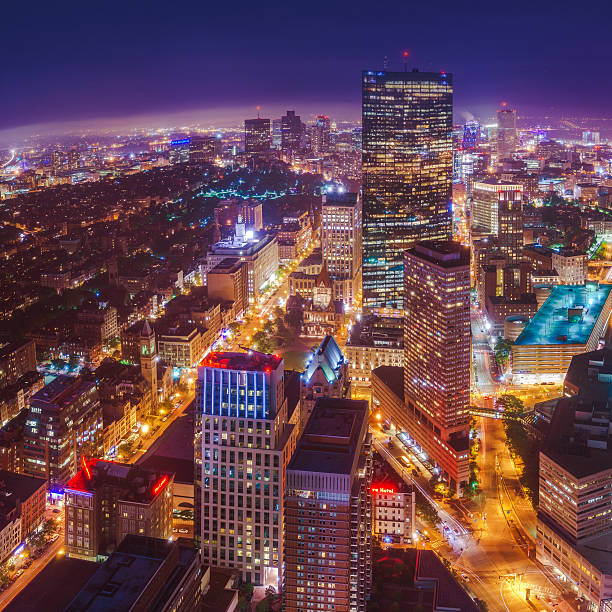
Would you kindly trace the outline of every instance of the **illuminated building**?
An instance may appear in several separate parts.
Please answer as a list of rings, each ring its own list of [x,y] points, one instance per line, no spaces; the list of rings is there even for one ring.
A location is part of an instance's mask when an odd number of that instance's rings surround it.
[[[472,227],[492,235],[499,236],[499,209],[501,204],[507,202],[520,201],[522,197],[522,185],[493,179],[474,182],[472,193],[471,215]],[[521,217],[520,228],[522,241],[522,231],[523,225]]]
[[[505,108],[497,110],[498,123],[497,128],[497,161],[498,165],[503,159],[511,158],[518,146],[518,138],[516,124],[516,110]]]
[[[188,163],[190,156],[190,146],[191,138],[182,138],[180,139],[171,140],[169,151],[169,160],[171,164]]]
[[[592,282],[585,285],[558,285],[552,288],[550,295],[512,346],[512,364],[513,382],[517,384],[556,381],[562,380],[574,355],[595,350],[605,334],[612,306],[612,285],[599,285]]]
[[[270,119],[260,118],[254,119],[246,119],[244,123],[244,131],[245,153],[252,154],[268,153],[271,147],[271,142]]]
[[[466,122],[463,129],[462,146],[462,150],[470,150],[476,148],[479,143],[480,139],[480,126],[479,121],[471,120]]]
[[[23,376],[29,372],[36,371],[36,354],[35,343],[31,340],[24,340],[5,345],[0,351],[0,388],[4,388],[17,382]]]
[[[363,305],[365,312],[403,317],[403,252],[419,240],[450,239],[452,230],[451,202],[452,180],[452,75],[444,73],[364,71],[362,84],[363,162]]]
[[[303,125],[300,116],[297,116],[293,110],[288,110],[285,116],[281,116],[281,148],[284,150],[297,151],[300,147],[300,143],[303,132]]]
[[[558,283],[564,285],[583,285],[587,282],[588,268],[588,257],[585,252],[577,249],[563,248],[557,251],[553,249],[551,256],[553,269],[557,272],[558,278]]]
[[[329,192],[323,196],[321,211],[321,240],[323,261],[333,282],[334,299],[343,301],[346,306],[352,307],[360,284],[361,268],[361,245],[362,237],[361,200],[358,193],[337,193]]]
[[[51,156],[51,160],[52,172],[55,177],[62,171],[64,160],[62,152],[58,150],[52,152]]]
[[[155,337],[155,333],[146,319],[141,328],[139,336],[139,359],[142,375],[147,382],[151,390],[151,401],[153,410],[157,404],[158,390],[157,363],[157,357]]]
[[[126,538],[85,584],[66,608],[66,612],[75,612],[87,610],[117,610],[134,611],[145,609],[160,612],[189,612],[201,609],[202,591],[210,588],[210,569],[201,567],[196,549],[184,541],[173,542],[163,539],[129,534]]]
[[[71,149],[68,153],[68,168],[71,170],[78,170],[80,166],[80,152],[76,149]]]
[[[315,352],[300,379],[300,433],[304,429],[316,402],[321,397],[333,397],[338,398],[345,397],[349,394],[350,386],[348,379],[348,366],[347,361],[333,336],[326,336]]]
[[[371,437],[368,431],[368,403],[364,401],[330,398],[322,398],[317,401],[287,471],[287,484],[285,494],[285,564],[283,592],[285,611],[292,612],[313,610],[365,612],[371,584],[371,535],[372,531],[371,482],[372,467],[371,450]]]
[[[59,376],[31,397],[28,415],[24,432],[24,473],[47,480],[49,489],[55,492],[62,489],[66,482],[77,472],[79,463],[84,455],[97,455],[101,449],[102,417],[100,404],[95,382],[78,377]]]
[[[440,241],[436,242],[419,242],[405,254],[404,273],[405,277],[404,396],[408,418],[407,432],[441,470],[443,476],[460,497],[469,479],[469,422],[471,343],[470,320],[470,249],[455,242]]]
[[[191,137],[189,140],[188,151],[188,161],[195,164],[212,163],[216,156],[216,154],[218,139],[213,136],[200,136],[196,135]]]
[[[318,115],[315,120],[315,124],[312,128],[311,133],[311,147],[314,155],[320,155],[328,151],[330,147],[331,134],[330,119],[327,115]]]
[[[284,393],[284,368],[282,358],[250,351],[246,353],[211,352],[199,366],[195,418],[195,534],[202,552],[202,563],[238,570],[244,580],[259,585],[279,586],[283,564],[283,492],[285,488],[285,470],[295,447],[296,427],[287,423],[287,403]]]
[[[182,323],[178,326],[169,326],[163,330],[158,330],[157,335],[157,349],[161,360],[172,367],[179,368],[195,368],[203,356],[205,349],[202,333],[195,323]]]
[[[232,199],[222,201],[215,207],[214,212],[215,223],[219,226],[222,232],[225,229],[235,230],[239,217],[243,220],[248,230],[259,231],[263,229],[263,206],[261,201],[253,200]]]
[[[247,265],[238,258],[225,258],[207,273],[207,292],[209,300],[219,300],[225,303],[230,304],[234,314],[234,318],[238,318],[242,317],[248,308],[249,303],[248,298],[248,274]]]
[[[105,306],[96,304],[92,304],[81,308],[76,312],[75,334],[82,337],[105,342],[113,339],[119,336],[117,321],[117,309],[113,306]]]
[[[267,284],[277,274],[279,261],[278,254],[278,243],[276,237],[269,234],[259,237],[251,230],[247,231],[245,224],[239,216],[234,236],[210,246],[207,256],[207,270],[211,269],[229,257],[236,257],[246,264],[247,268],[248,288],[248,295],[249,303],[256,301],[259,297]]]
[[[158,473],[134,464],[124,464],[83,457],[80,464],[81,468],[65,487],[65,549],[68,556],[94,561],[103,560],[118,547],[127,534],[131,534],[168,540],[172,535],[172,498],[174,475],[170,473]]]
[[[549,428],[549,432],[540,452],[539,504],[537,517],[536,556],[540,563],[553,567],[570,582],[579,595],[587,599],[586,609],[603,610],[612,593],[611,535],[610,516],[612,512],[612,498],[608,493],[612,486],[612,439],[610,435],[611,419],[609,399],[610,386],[608,382],[604,395],[592,392],[590,383],[584,380],[577,396],[559,398]],[[601,373],[599,386],[610,378],[607,374]]]
[[[404,353],[403,346],[403,327],[400,319],[392,318],[383,318],[371,316],[356,322],[350,331],[350,335],[345,346],[345,351],[349,365],[348,374],[352,392],[359,390],[369,392],[372,371],[380,366],[392,366],[399,367],[403,366]]]
[[[279,248],[279,260],[283,263],[289,263],[296,259],[307,249],[310,244],[312,237],[312,229],[310,219],[310,215],[307,210],[296,215],[286,216],[283,217],[282,224],[277,236]]]
[[[407,491],[397,490],[395,485],[384,482],[373,484],[371,489],[372,495],[372,520],[373,534],[384,541],[403,544],[412,542],[413,534],[416,530],[415,513],[415,492],[413,487],[407,487]]]

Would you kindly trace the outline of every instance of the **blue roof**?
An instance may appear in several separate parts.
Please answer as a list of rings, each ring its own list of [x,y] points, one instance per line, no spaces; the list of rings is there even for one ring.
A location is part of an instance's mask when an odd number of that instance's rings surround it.
[[[309,382],[317,368],[321,368],[328,382],[332,383],[340,377],[340,366],[345,363],[345,358],[341,350],[335,340],[332,336],[327,336],[318,348],[314,356],[308,365],[304,375],[305,382]]]
[[[588,283],[584,285],[560,285],[553,287],[551,294],[527,326],[515,341],[515,345],[585,344],[589,338],[606,301],[612,290],[612,285],[600,285],[596,283]]]

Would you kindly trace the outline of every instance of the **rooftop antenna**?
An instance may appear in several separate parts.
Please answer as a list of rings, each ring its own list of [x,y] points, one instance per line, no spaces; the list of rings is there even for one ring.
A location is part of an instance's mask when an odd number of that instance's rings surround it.
[[[260,116],[260,106],[258,106],[260,105],[256,106],[257,113],[257,117],[259,120]]]
[[[406,72],[408,71],[407,67],[407,63],[409,56],[410,55],[408,50],[404,50],[402,54],[404,68],[404,72]]]

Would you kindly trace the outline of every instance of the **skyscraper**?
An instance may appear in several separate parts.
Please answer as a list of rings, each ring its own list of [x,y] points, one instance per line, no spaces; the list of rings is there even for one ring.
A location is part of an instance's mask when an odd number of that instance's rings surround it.
[[[245,151],[248,154],[256,154],[269,152],[271,144],[270,119],[262,118],[253,119],[246,119],[244,123]]]
[[[502,159],[511,158],[517,147],[516,110],[510,109],[505,107],[497,111],[498,120],[497,135],[497,162],[499,163]]]
[[[404,397],[409,423],[408,434],[439,468],[451,486],[461,495],[469,477],[470,336],[470,250],[456,242],[439,241],[435,242],[419,242],[405,254],[404,272],[405,276]]]
[[[284,608],[285,612],[312,611],[364,612],[371,585],[371,535],[372,531],[371,486],[372,465],[371,452],[371,436],[368,431],[368,402],[361,400],[322,398],[317,401],[287,471],[287,487],[285,493],[285,543]]]
[[[452,187],[452,74],[442,73],[364,71],[362,80],[363,166],[363,303],[365,311],[401,317],[403,313],[403,252],[419,240],[450,239],[452,229],[451,205]]]
[[[210,353],[199,367],[195,419],[195,533],[201,547],[203,564],[239,569],[244,580],[257,584],[279,586],[282,564],[283,492],[285,485],[285,469],[295,447],[295,426],[287,423],[287,403],[284,396],[284,370],[282,358],[250,351],[246,353]]]
[[[288,150],[295,151],[299,149],[303,130],[303,127],[300,116],[297,116],[293,110],[288,110],[285,116],[281,117],[281,148],[284,150]]]
[[[315,155],[319,155],[328,151],[330,146],[331,129],[330,118],[326,115],[318,115],[311,132],[311,144],[312,150]]]
[[[517,189],[511,190],[507,189],[499,192],[498,211],[498,242],[500,251],[507,257],[508,264],[513,265],[518,264],[523,259],[524,233],[524,224],[521,186]]]
[[[323,261],[333,282],[334,298],[343,301],[347,306],[352,306],[360,283],[361,267],[362,216],[361,199],[358,193],[338,193],[330,192],[323,196],[321,212],[321,240]]]

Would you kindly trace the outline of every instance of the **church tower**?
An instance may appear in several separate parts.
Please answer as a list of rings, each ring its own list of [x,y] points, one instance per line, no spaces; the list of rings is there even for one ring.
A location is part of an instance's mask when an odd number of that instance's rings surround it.
[[[140,333],[140,356],[141,372],[143,376],[151,386],[151,406],[153,410],[157,405],[158,388],[157,373],[157,358],[155,346],[155,334],[147,320],[145,320]]]

